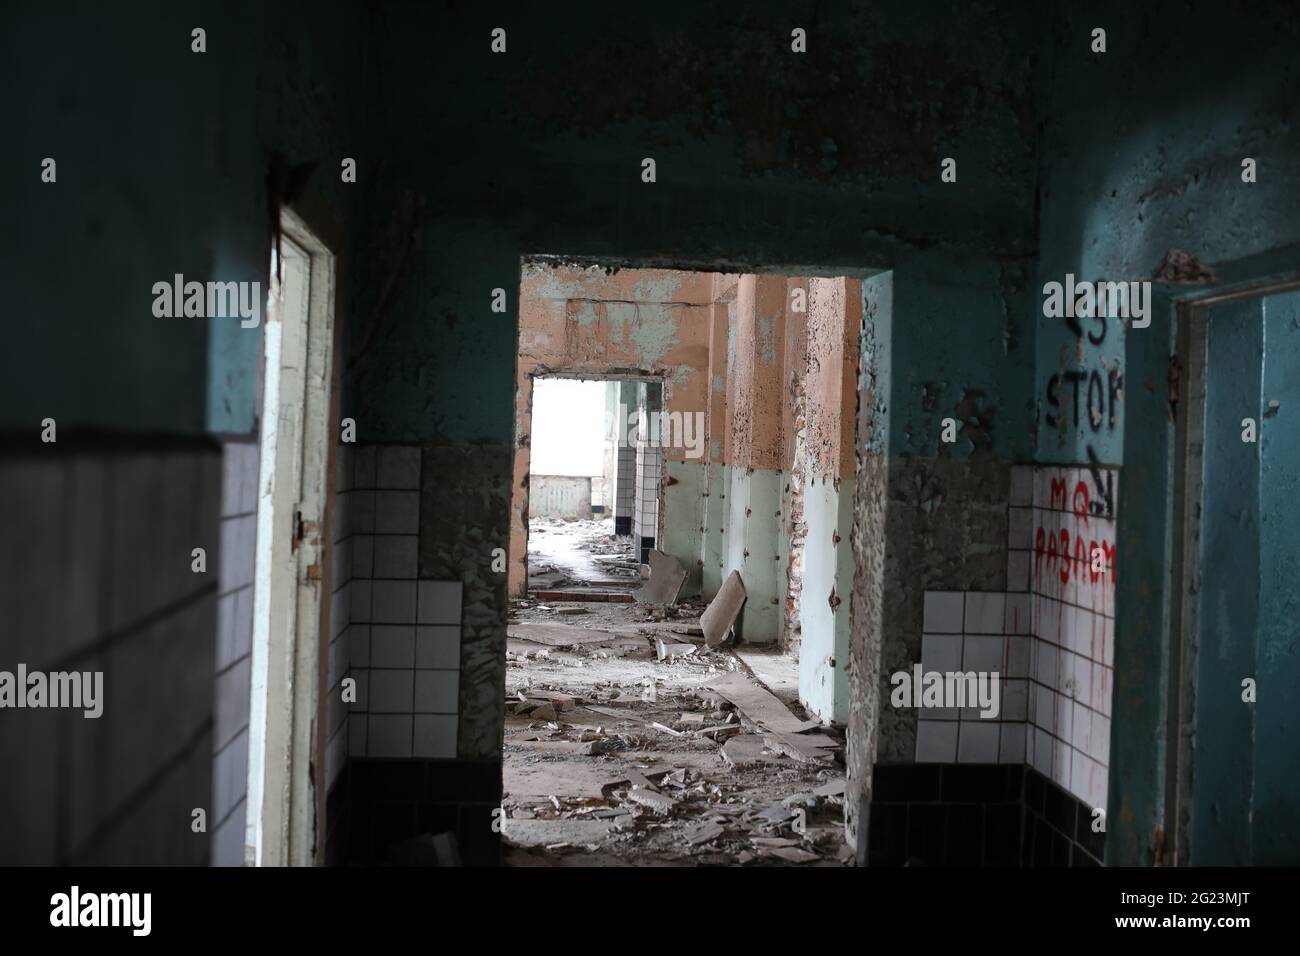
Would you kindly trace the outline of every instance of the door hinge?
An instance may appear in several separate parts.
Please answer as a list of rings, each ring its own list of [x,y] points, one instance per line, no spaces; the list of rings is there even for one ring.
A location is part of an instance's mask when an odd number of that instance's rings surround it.
[[[293,522],[293,526],[291,546],[291,551],[296,551],[298,546],[302,539],[303,535],[303,524],[301,510],[295,507]]]

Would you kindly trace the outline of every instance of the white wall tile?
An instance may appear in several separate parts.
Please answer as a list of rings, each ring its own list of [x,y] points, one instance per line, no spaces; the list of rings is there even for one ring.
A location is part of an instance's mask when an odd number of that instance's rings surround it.
[[[457,754],[457,738],[458,718],[453,715],[416,715],[414,719],[414,755],[418,757],[433,758],[455,758]]]
[[[921,763],[931,762],[944,763],[956,763],[957,753],[958,722],[946,721],[928,720],[917,724],[916,762]]]
[[[1005,592],[965,592],[965,619],[963,630],[965,634],[1002,634],[1005,626]]]
[[[215,750],[223,747],[237,734],[246,731],[249,712],[250,678],[251,656],[246,656],[216,676],[215,687],[213,743]]]
[[[458,668],[460,664],[460,651],[461,635],[459,626],[437,625],[433,626],[417,626],[416,631],[416,666],[420,668]]]
[[[400,715],[380,715],[370,714],[368,720],[367,757],[411,757],[413,753],[413,719],[410,714]]]
[[[1028,712],[1029,682],[1024,680],[1006,680],[1000,682],[1001,702],[1000,719],[1008,721],[1027,721]]]
[[[364,668],[369,666],[370,642],[370,624],[350,624],[348,628],[349,652],[349,660],[350,666]]]
[[[1031,677],[1030,666],[1030,650],[1035,638],[1024,636],[1011,636],[1006,639],[1007,645],[1005,675],[1008,679]]]
[[[1058,650],[1054,645],[1040,642],[1037,648],[1037,670],[1034,678],[1041,684],[1054,690],[1058,688]]]
[[[351,596],[348,615],[349,621],[365,623],[371,621],[372,590],[372,583],[367,580],[354,578],[346,587]]]
[[[1093,728],[1090,738],[1091,747],[1088,752],[1099,764],[1109,766],[1109,756],[1111,723],[1110,719],[1098,712],[1092,711]]]
[[[339,494],[346,493],[352,488],[354,464],[354,445],[350,443],[340,443],[334,447],[335,479],[335,491]]]
[[[239,800],[243,798],[246,790],[248,763],[248,735],[246,731],[236,736],[229,744],[216,755],[213,770],[213,804],[209,820],[220,820],[226,816]]]
[[[374,668],[386,668],[409,669],[413,667],[415,662],[415,625],[385,625],[375,624],[370,627],[370,650],[367,665]]]
[[[1049,731],[1055,731],[1057,708],[1056,702],[1057,696],[1053,690],[1041,684],[1033,684],[1031,687],[1035,702],[1035,716],[1034,721],[1037,726]]]
[[[1034,514],[1032,509],[1025,507],[1010,507],[1009,512],[1009,527],[1008,548],[1015,550],[1029,550],[1033,545]]]
[[[998,755],[998,762],[1004,764],[1017,764],[1029,762],[1026,747],[1026,735],[1027,725],[1022,722],[1004,722],[999,724],[1000,732],[1000,739]]]
[[[1091,689],[1092,663],[1086,658],[1079,655],[1070,655],[1070,662],[1072,670],[1071,677],[1074,688],[1074,699],[1087,704],[1091,699]]]
[[[1061,739],[1068,742],[1072,737],[1072,723],[1074,702],[1070,697],[1064,694],[1057,694],[1055,698],[1056,706],[1056,714],[1055,735]]]
[[[370,701],[367,710],[372,715],[384,713],[412,713],[414,708],[414,670],[405,670],[370,669]]]
[[[1039,615],[1037,636],[1044,642],[1051,645],[1059,645],[1062,617],[1062,604],[1050,598],[1041,598],[1040,603],[1040,615]]]
[[[419,530],[419,493],[415,491],[402,491],[380,490],[375,493],[375,507],[374,532],[378,534],[417,534]]]
[[[926,591],[924,597],[924,631],[928,633],[938,633],[961,634],[963,626],[964,592],[955,592]]]
[[[1050,778],[1052,773],[1053,739],[1048,731],[1036,726],[1033,730],[1032,763],[1033,767],[1040,773]]]
[[[960,722],[958,756],[958,763],[996,763],[998,759],[998,749],[1000,733],[1000,724],[995,721],[968,721],[964,720]]]
[[[349,739],[348,751],[351,756],[367,757],[368,715],[363,713],[353,713],[349,715],[347,731]]]
[[[421,449],[417,446],[384,445],[379,447],[377,452],[376,479],[377,487],[383,489],[416,489],[420,488]]]
[[[349,671],[349,677],[355,681],[355,700],[351,704],[349,708],[351,715],[350,719],[354,718],[358,712],[365,713],[368,709],[370,700],[369,687],[369,678],[370,672],[367,668],[354,667]]]
[[[983,634],[968,634],[964,640],[963,669],[967,671],[1002,672],[1005,637]]]
[[[1072,795],[1084,802],[1088,802],[1091,789],[1091,773],[1094,765],[1087,757],[1077,751],[1073,751],[1071,755],[1071,769],[1067,788]]]
[[[1026,593],[1006,595],[1006,602],[1003,633],[1026,635],[1031,633],[1032,621],[1031,596]]]
[[[377,464],[377,445],[360,445],[355,447],[354,458],[353,487],[361,489],[372,489],[376,486]]]
[[[351,576],[355,578],[367,579],[374,576],[373,571],[374,537],[368,534],[362,535],[353,535],[350,540],[352,544],[352,557]]]
[[[921,663],[924,671],[934,671],[945,672],[959,670],[962,662],[962,637],[958,634],[925,634],[922,638],[922,656]]]
[[[1027,592],[1030,588],[1030,560],[1032,552],[1028,551],[1008,551],[1007,570],[1008,590],[1012,592]]]
[[[1033,466],[1025,465],[1016,465],[1011,468],[1010,475],[1009,501],[1012,506],[1027,506],[1033,504]]]
[[[1071,757],[1074,751],[1065,743],[1054,736],[1051,740],[1052,756],[1052,768],[1051,779],[1060,786],[1066,789],[1070,787],[1071,773]]]
[[[1073,712],[1070,741],[1072,747],[1085,753],[1090,753],[1092,748],[1091,738],[1093,723],[1092,712],[1080,703],[1076,702],[1072,704]]]
[[[418,550],[418,535],[378,535],[373,538],[373,578],[412,579],[417,578]]]
[[[372,600],[371,614],[369,620],[374,623],[416,623],[416,596],[417,590],[415,581],[400,581],[376,580],[371,582]]]
[[[458,684],[459,672],[454,670],[421,670],[415,672],[415,708],[416,713],[454,715],[458,713]]]
[[[349,493],[349,524],[353,534],[372,534],[375,530],[376,491],[368,490],[355,490]]]

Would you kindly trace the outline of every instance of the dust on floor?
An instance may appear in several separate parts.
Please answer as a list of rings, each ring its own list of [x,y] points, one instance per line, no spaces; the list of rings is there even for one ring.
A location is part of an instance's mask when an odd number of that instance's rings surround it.
[[[502,830],[509,865],[847,865],[852,855],[843,838],[843,733],[806,720],[800,708],[772,700],[741,655],[724,647],[706,648],[697,624],[702,605],[661,605],[515,601],[509,628]],[[780,731],[758,725],[724,694],[781,709]],[[768,654],[766,670],[788,674],[790,664]],[[773,714],[749,701],[749,710],[768,722]],[[722,691],[708,686],[727,677]]]

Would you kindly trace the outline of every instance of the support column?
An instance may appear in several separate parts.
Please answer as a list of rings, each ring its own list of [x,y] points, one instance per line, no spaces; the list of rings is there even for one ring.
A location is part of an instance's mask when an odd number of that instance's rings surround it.
[[[616,448],[615,452],[614,507],[615,534],[619,536],[632,536],[636,494],[637,425],[635,417],[638,407],[638,383],[633,381],[619,381],[616,386],[617,406],[615,410]]]
[[[738,282],[727,397],[730,444],[723,577],[738,569],[748,594],[740,624],[744,640],[751,642],[775,642],[780,638],[783,570],[781,537],[783,360],[787,300],[785,277],[745,275]]]

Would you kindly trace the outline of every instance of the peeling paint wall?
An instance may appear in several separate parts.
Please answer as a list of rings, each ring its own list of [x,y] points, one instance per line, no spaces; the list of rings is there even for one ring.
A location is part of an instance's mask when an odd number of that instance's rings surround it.
[[[853,516],[853,485],[856,463],[854,436],[858,386],[859,340],[862,333],[862,284],[860,280],[812,278],[808,283],[806,399],[808,428],[803,450],[805,540],[803,554],[804,567],[799,608],[801,639],[799,663],[800,697],[811,710],[826,720],[845,721],[849,714],[847,669],[849,654],[850,602],[853,577],[853,553],[850,539]]]

